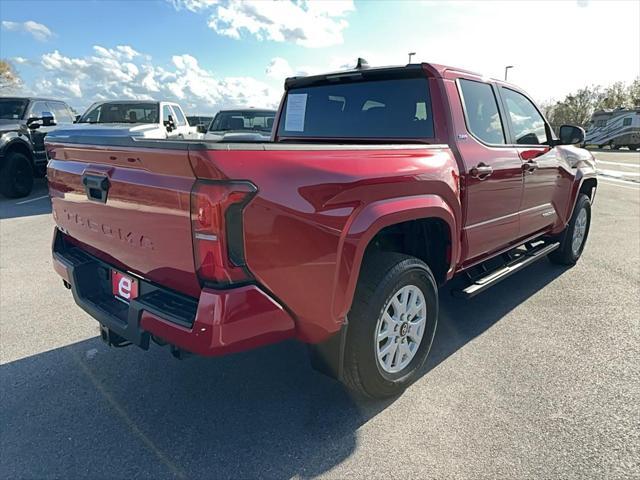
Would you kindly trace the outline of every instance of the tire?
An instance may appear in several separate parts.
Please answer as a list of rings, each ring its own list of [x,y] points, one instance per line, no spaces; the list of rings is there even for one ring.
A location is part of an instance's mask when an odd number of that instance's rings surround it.
[[[591,202],[587,195],[580,193],[576,202],[575,208],[569,223],[563,232],[559,237],[560,243],[560,247],[549,254],[549,259],[554,263],[564,265],[575,265],[583,252],[588,237],[591,221]],[[581,240],[576,244],[578,236],[582,236]]]
[[[9,198],[20,198],[28,195],[32,192],[34,178],[33,171],[30,160],[24,155],[18,152],[14,152],[7,155],[0,170],[0,193]]]
[[[374,398],[384,398],[397,395],[406,389],[417,378],[430,350],[437,324],[438,310],[437,284],[429,267],[418,258],[396,253],[376,253],[367,256],[363,263],[352,308],[348,317],[349,321],[345,348],[343,380],[348,387],[364,396]],[[404,316],[407,311],[397,307],[404,299],[409,305],[413,298],[417,301],[408,317]],[[385,317],[385,313],[397,318],[397,323],[388,321]],[[388,347],[394,352],[378,357]],[[381,332],[389,336],[382,339],[377,335]],[[425,303],[423,308],[418,307],[418,301]]]

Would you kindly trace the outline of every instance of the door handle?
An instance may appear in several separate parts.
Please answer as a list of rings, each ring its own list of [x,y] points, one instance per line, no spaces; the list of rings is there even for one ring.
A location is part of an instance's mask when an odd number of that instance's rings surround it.
[[[533,160],[528,161],[522,165],[523,170],[527,173],[533,173],[537,168],[538,170],[539,166],[537,162]]]
[[[490,176],[493,172],[493,168],[489,165],[483,163],[479,163],[478,165],[472,168],[469,173],[471,177],[476,178],[480,180],[483,180]]]

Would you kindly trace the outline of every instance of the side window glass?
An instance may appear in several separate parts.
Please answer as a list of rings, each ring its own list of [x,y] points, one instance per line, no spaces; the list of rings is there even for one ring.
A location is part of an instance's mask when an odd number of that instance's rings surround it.
[[[56,119],[57,123],[73,123],[73,118],[69,112],[67,106],[60,102],[49,102],[50,110],[54,115]]]
[[[168,120],[170,115],[171,115],[175,122],[176,119],[170,106],[168,105],[164,105],[162,111],[162,120],[163,122]]]
[[[502,88],[502,93],[511,122],[516,143],[526,145],[537,145],[547,143],[547,138],[544,119],[529,99],[517,92],[506,88]]]
[[[34,102],[31,108],[30,112],[29,117],[41,117],[42,113],[45,112],[51,112],[50,108],[46,103],[41,101],[36,101],[38,102]]]
[[[100,116],[102,108],[102,105],[95,106],[97,107],[91,109],[88,114],[84,114],[82,118],[83,123],[84,122],[91,123],[95,123],[99,121]]]
[[[466,114],[467,126],[470,132],[479,139],[489,144],[505,144],[505,137],[502,122],[499,113],[496,99],[491,85],[484,83],[470,80],[460,79],[459,82]]]
[[[186,120],[180,108],[178,107],[174,107],[173,110],[175,114],[175,119],[177,123],[178,126],[182,126],[187,124]]]

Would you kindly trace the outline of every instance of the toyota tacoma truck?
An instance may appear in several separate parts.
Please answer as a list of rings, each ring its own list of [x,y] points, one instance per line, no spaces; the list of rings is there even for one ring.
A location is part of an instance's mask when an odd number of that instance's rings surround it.
[[[399,67],[367,68],[287,80],[270,142],[249,143],[153,140],[92,136],[90,131],[58,132],[47,137],[50,193],[56,225],[53,241],[53,265],[78,304],[99,322],[103,340],[114,347],[133,344],[147,350],[151,342],[167,346],[174,355],[222,355],[293,338],[309,344],[311,364],[365,395],[379,398],[397,394],[418,377],[430,349],[438,319],[438,289],[458,273],[464,281],[454,293],[463,300],[478,294],[543,257],[567,266],[577,262],[587,241],[597,180],[593,155],[575,146],[584,141],[584,130],[569,125],[559,129],[558,139],[533,101],[518,87],[464,70],[431,64],[413,64]]]

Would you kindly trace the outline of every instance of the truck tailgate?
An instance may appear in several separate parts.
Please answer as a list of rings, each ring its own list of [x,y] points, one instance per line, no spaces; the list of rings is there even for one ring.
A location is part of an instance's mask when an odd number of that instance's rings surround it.
[[[195,178],[189,162],[188,145],[159,149],[48,143],[48,178],[54,218],[59,229],[85,246],[87,251],[125,271],[131,272],[152,281],[188,295],[198,296],[200,288],[194,265],[190,213],[190,194]]]

